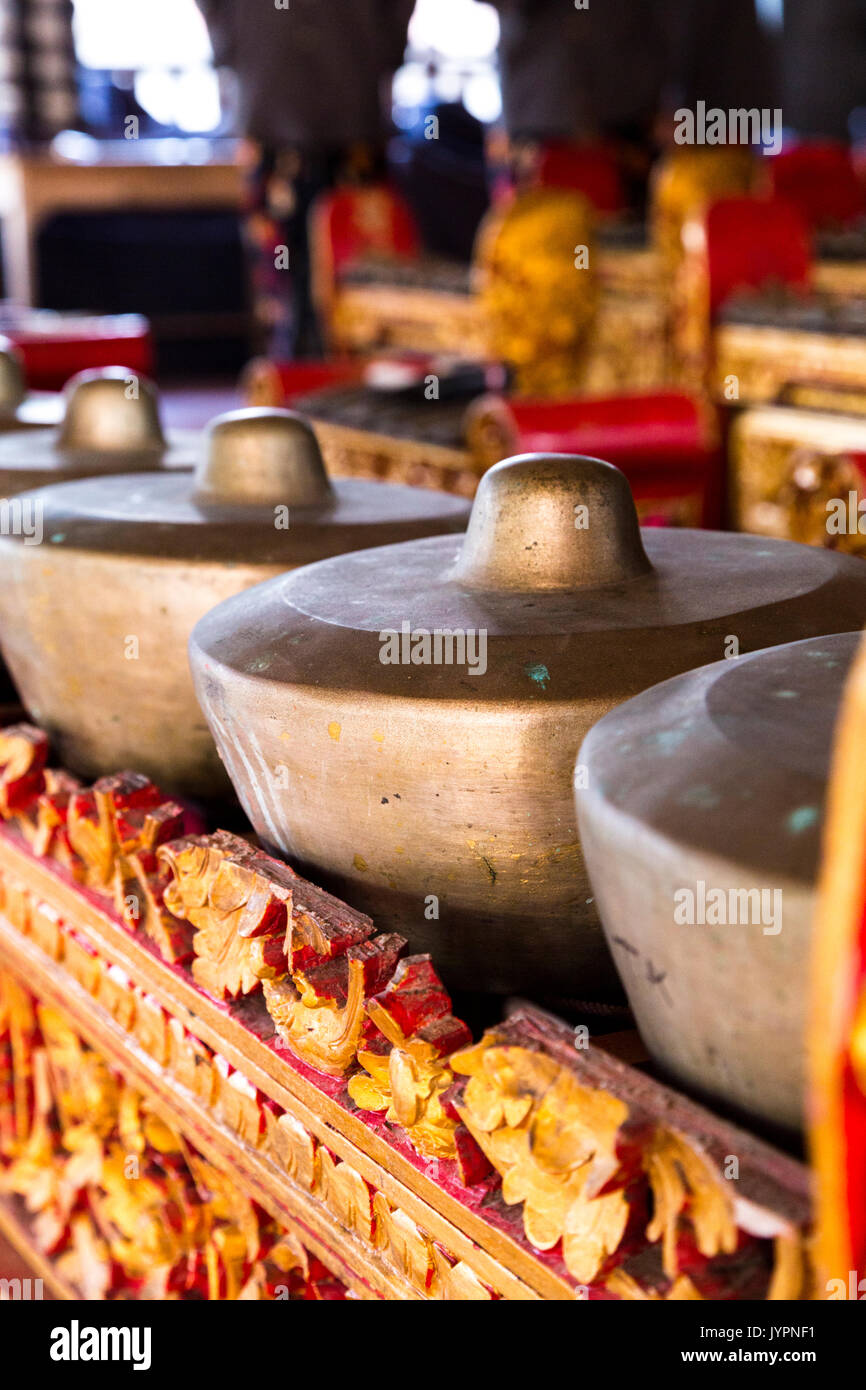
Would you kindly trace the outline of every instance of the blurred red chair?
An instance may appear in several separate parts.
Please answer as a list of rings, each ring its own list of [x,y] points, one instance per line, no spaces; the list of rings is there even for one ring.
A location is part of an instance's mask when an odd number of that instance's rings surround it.
[[[601,144],[581,144],[552,140],[541,149],[535,181],[538,187],[566,188],[582,193],[599,213],[610,215],[622,212],[625,206],[624,190],[617,162],[611,151]]]
[[[535,452],[577,454],[599,457],[620,467],[629,479],[643,524],[720,527],[724,492],[723,461],[715,412],[703,402],[681,392],[664,392],[568,401],[528,401],[488,395],[474,402],[467,415],[467,441],[476,466],[482,469],[514,454]]]
[[[360,380],[365,366],[361,359],[337,358],[322,360],[300,360],[296,362],[276,361],[265,358],[256,358],[249,362],[241,374],[240,385],[245,405],[291,408],[296,400],[328,387],[354,383]]]
[[[341,273],[352,263],[368,258],[413,259],[419,255],[421,247],[420,237],[410,209],[400,197],[385,185],[337,188],[321,195],[314,203],[310,218],[310,245],[313,297],[327,332],[331,320],[336,289]]]
[[[749,290],[783,287],[805,292],[810,285],[812,259],[808,225],[795,205],[781,199],[733,197],[717,200],[707,208],[704,224],[710,311],[712,315],[733,295]],[[688,227],[683,235],[688,239]]]
[[[839,142],[820,141],[800,144],[766,160],[772,192],[796,206],[811,230],[843,228],[851,225],[866,215],[866,191],[860,181],[849,149]]]

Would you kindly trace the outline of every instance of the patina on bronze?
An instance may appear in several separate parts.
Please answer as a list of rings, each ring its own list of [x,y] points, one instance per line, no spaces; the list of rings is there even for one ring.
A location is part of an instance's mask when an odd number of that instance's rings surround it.
[[[187,661],[187,640],[196,621],[218,601],[294,566],[368,545],[464,529],[469,508],[464,500],[429,491],[360,480],[328,480],[311,426],[287,410],[251,409],[219,417],[209,428],[197,472],[122,475],[56,485],[25,496],[41,508],[44,542],[35,546],[16,536],[0,536],[0,644],[23,701],[35,721],[51,734],[61,760],[73,770],[92,778],[127,766],[146,773],[167,791],[209,797],[230,790],[194,694]]]
[[[774,1123],[795,1127],[802,1123],[809,958],[832,737],[846,676],[859,644],[859,633],[819,637],[713,664],[650,689],[605,717],[589,734],[579,753],[576,798],[581,839],[606,935],[648,1050],[679,1082]]]
[[[197,625],[190,647],[196,690],[237,792],[258,833],[373,916],[381,930],[399,929],[418,950],[432,949],[453,987],[577,996],[618,989],[580,849],[572,793],[573,764],[583,735],[607,711],[649,685],[722,656],[731,633],[744,651],[837,628],[858,628],[866,619],[866,570],[859,561],[785,542],[699,531],[640,530],[626,479],[601,461],[571,456],[524,456],[498,464],[482,479],[465,539],[444,537],[341,557],[280,578],[222,604]],[[485,663],[447,663],[425,662],[420,629],[486,633]]]
[[[194,469],[199,437],[198,431],[172,431],[166,434],[161,425],[157,393],[152,383],[123,367],[87,370],[70,379],[64,390],[63,418],[58,428],[38,428],[0,438],[0,497],[8,497],[50,483],[104,474],[165,469]],[[8,362],[4,370],[0,353],[0,390],[15,391],[15,369]]]

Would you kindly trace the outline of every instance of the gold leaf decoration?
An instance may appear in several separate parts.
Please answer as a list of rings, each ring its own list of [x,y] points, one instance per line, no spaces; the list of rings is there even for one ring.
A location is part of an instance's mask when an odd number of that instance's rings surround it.
[[[707,1257],[734,1252],[737,1244],[737,1228],[733,1210],[733,1202],[714,1167],[681,1136],[673,1131],[658,1127],[645,1151],[643,1161],[650,1182],[655,1204],[654,1215],[647,1228],[647,1236],[652,1241],[662,1240],[663,1271],[672,1279],[677,1273],[676,1246],[679,1221],[687,1208],[699,1251]]]

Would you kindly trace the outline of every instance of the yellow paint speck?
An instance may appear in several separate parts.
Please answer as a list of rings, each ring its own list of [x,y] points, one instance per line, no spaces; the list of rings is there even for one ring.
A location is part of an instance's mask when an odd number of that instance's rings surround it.
[[[385,736],[383,732],[377,730],[373,732],[373,739],[379,743],[383,743]]]
[[[289,741],[291,737],[290,733],[287,731],[282,731],[279,736],[280,740]]]
[[[335,741],[339,741],[341,734],[341,726],[337,721],[332,721],[328,727],[329,736]]]
[[[405,852],[404,847],[399,845],[395,847],[395,852],[398,854],[402,854]]]
[[[355,853],[353,860],[353,866],[360,872],[368,872],[368,864],[361,855]]]

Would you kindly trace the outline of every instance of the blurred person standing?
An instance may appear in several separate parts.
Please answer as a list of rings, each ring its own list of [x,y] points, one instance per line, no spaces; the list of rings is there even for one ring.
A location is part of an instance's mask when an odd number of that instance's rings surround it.
[[[532,170],[543,147],[560,142],[601,145],[614,152],[627,183],[636,183],[628,202],[639,203],[638,186],[645,180],[656,139],[672,132],[672,110],[704,100],[708,106],[775,106],[776,91],[772,44],[758,17],[754,0],[588,0],[585,5],[557,0],[490,0],[500,15],[499,59],[503,93],[503,113],[517,182]]]
[[[630,162],[648,145],[662,90],[666,51],[666,34],[657,14],[658,6],[642,0],[596,0],[583,6],[561,0],[490,0],[500,17],[499,63],[511,175],[518,186],[533,182],[542,153],[551,147],[604,148],[619,163],[628,183]]]
[[[310,205],[320,192],[341,183],[367,182],[382,178],[389,121],[390,79],[403,60],[413,0],[229,0],[196,0],[207,22],[217,67],[231,68],[237,83],[239,131],[246,137],[245,162],[248,174],[246,234],[251,260],[255,316],[264,344],[274,355],[291,358],[319,355],[322,342],[311,298],[307,224]],[[280,247],[287,247],[288,268],[278,268]]]
[[[681,107],[693,108],[699,99],[709,108],[775,108],[778,104],[778,42],[773,32],[761,21],[755,0],[662,0],[657,12],[665,35],[665,106],[668,111]],[[829,0],[807,0],[819,8]]]
[[[604,0],[581,7],[558,0],[490,0],[500,17],[499,59],[502,83],[504,120],[511,138],[518,141],[581,140],[592,139],[653,116],[658,105],[664,47],[655,4],[647,5],[645,0]]]

